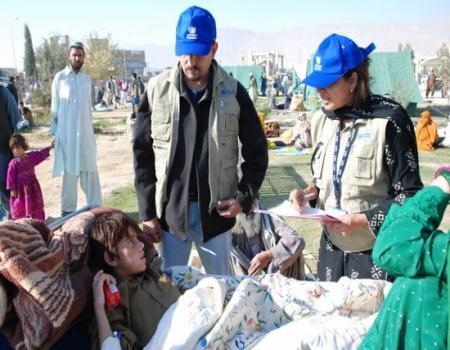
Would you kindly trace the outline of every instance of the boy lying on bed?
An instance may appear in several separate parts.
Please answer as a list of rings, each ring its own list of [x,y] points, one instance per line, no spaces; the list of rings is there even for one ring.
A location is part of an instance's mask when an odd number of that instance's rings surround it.
[[[90,268],[96,273],[93,284],[94,308],[98,331],[98,346],[108,349],[128,349],[143,348],[149,341],[155,332],[159,321],[165,312],[178,298],[180,294],[179,290],[171,284],[170,280],[162,274],[154,260],[159,256],[151,243],[145,245],[142,232],[138,225],[121,211],[107,208],[93,209],[95,217],[89,232]],[[116,283],[121,295],[121,301],[120,305],[109,311],[105,309],[105,299],[102,285],[106,282]]]

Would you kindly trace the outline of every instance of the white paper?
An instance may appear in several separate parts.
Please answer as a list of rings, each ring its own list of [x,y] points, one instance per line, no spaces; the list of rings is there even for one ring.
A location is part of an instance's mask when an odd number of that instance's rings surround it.
[[[296,210],[290,201],[286,200],[279,205],[275,207],[265,210],[255,209],[254,212],[265,213],[271,215],[279,216],[292,217],[304,219],[308,219],[319,220],[323,222],[340,222],[339,217],[346,213],[339,211],[325,211],[320,209],[308,207],[303,207],[300,211]]]

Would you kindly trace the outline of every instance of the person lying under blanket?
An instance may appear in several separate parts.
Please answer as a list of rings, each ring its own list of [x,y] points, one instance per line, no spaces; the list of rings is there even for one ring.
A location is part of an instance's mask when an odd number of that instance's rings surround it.
[[[124,213],[116,209],[98,208],[91,211],[95,218],[87,227],[86,233],[89,237],[89,265],[96,273],[93,284],[95,318],[98,330],[93,336],[95,347],[103,350],[134,349],[251,349],[273,349],[273,332],[281,332],[283,340],[289,332],[287,349],[297,349],[299,345],[328,344],[332,347],[355,349],[371,325],[375,314],[384,298],[385,289],[391,284],[385,281],[353,280],[345,278],[338,282],[314,282],[300,281],[285,277],[280,274],[269,274],[254,277],[242,276],[221,276],[205,275],[190,267],[173,267],[163,273],[159,269],[157,252],[142,234],[140,228]],[[110,309],[106,305],[104,284],[115,283],[120,294],[120,304]],[[186,291],[182,296],[180,290]]]

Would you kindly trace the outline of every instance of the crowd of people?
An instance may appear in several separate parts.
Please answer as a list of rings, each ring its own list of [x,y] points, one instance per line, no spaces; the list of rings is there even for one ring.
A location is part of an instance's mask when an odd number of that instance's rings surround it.
[[[34,169],[54,151],[53,176],[62,176],[61,216],[76,212],[78,180],[92,210],[89,225],[83,226],[88,248],[88,266],[93,276],[91,300],[93,304],[92,342],[95,348],[112,350],[150,347],[162,316],[181,298],[182,293],[163,271],[174,266],[187,264],[194,244],[206,273],[213,275],[280,273],[304,280],[302,249],[305,241],[287,226],[253,211],[269,164],[267,142],[254,103],[259,92],[254,75],[249,76],[250,91],[226,72],[215,59],[218,48],[215,18],[208,10],[193,5],[181,13],[176,29],[175,53],[179,58],[178,64],[151,79],[146,88],[135,73],[130,82],[117,80],[112,75],[94,94],[108,105],[122,104],[130,97],[135,117],[133,148],[135,186],[141,227],[120,210],[102,207],[102,195],[97,166],[95,138],[92,123],[92,80],[82,69],[85,57],[84,45],[79,42],[70,43],[67,67],[55,75],[52,86],[51,129],[54,139],[44,149],[30,151],[26,138],[16,132],[21,112],[32,123],[31,111],[26,109],[8,88],[0,86],[0,174],[2,218],[45,220],[43,196]],[[362,49],[350,38],[333,33],[321,42],[313,57],[313,70],[302,82],[317,89],[322,105],[308,126],[314,150],[311,161],[312,182],[306,188],[292,189],[289,198],[296,210],[311,206],[338,214],[339,220],[323,222],[316,279],[336,283],[341,277],[394,281],[392,289],[360,348],[418,349],[427,346],[441,349],[447,346],[448,311],[446,270],[450,237],[437,229],[450,198],[450,167],[440,167],[433,184],[424,189],[419,173],[418,147],[436,147],[429,112],[423,114],[415,136],[414,127],[405,110],[393,100],[370,92],[368,55],[375,49],[374,43]],[[3,325],[0,344],[17,343],[16,335]],[[118,305],[111,305],[105,286],[121,296]],[[237,246],[249,261],[237,264],[230,256],[238,258]],[[253,232],[240,243],[235,242],[243,231]],[[260,237],[263,229],[270,230],[265,240]],[[433,143],[423,137],[425,131]],[[34,221],[18,221],[30,225]]]
[[[441,74],[439,78],[434,69],[430,69],[430,70],[426,76],[426,87],[425,94],[426,98],[433,98],[436,89],[439,81],[440,85],[441,97],[444,98],[448,96],[449,82],[450,84],[448,73],[446,70],[442,70]],[[419,73],[419,84],[422,75]]]
[[[114,109],[126,107],[130,102],[134,111],[145,91],[145,86],[142,78],[135,73],[132,73],[130,79],[117,79],[114,75],[110,75],[109,79],[100,81],[94,88],[94,107],[98,110],[102,110],[110,108]]]

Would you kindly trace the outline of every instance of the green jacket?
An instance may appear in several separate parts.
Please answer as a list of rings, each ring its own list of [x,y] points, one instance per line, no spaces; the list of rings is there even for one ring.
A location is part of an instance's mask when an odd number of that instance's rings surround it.
[[[165,275],[161,275],[156,268],[149,265],[147,271],[131,280],[127,281],[119,282],[118,286],[121,296],[121,305],[106,313],[112,330],[119,333],[120,341],[122,350],[133,350],[135,347],[142,348],[148,343],[155,332],[159,322],[163,315],[170,306],[177,301],[180,294],[178,290]]]
[[[431,186],[420,191],[413,197],[407,200],[403,206],[393,205],[378,235],[372,254],[374,262],[385,271],[397,277],[382,307],[374,324],[361,344],[360,349],[443,349],[447,348],[448,308],[448,282],[446,272],[450,238],[450,231],[446,233],[438,229],[450,198],[450,196],[437,187]]]

